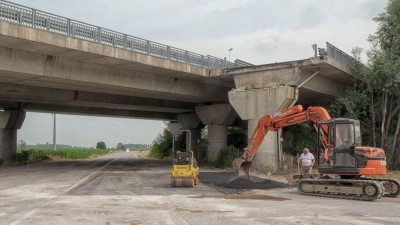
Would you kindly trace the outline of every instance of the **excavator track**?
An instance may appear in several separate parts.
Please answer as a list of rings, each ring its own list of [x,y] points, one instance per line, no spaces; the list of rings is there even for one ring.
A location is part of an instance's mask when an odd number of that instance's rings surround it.
[[[381,183],[377,181],[373,180],[365,180],[333,179],[302,179],[298,184],[298,190],[299,194],[324,197],[357,200],[369,201],[373,201],[382,197],[383,193],[383,188]]]
[[[380,182],[383,188],[383,197],[389,197],[394,198],[399,196],[400,194],[400,183],[398,180],[394,179],[368,178],[363,177],[357,179],[366,180],[370,180]]]

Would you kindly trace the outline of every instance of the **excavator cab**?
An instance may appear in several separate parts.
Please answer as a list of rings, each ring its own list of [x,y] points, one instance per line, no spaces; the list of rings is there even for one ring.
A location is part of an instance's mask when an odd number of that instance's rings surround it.
[[[318,140],[317,145],[318,153],[317,157],[318,161],[318,171],[322,174],[343,174],[354,175],[359,174],[358,167],[363,160],[363,156],[356,151],[356,147],[361,145],[361,141],[360,122],[357,120],[345,118],[337,118],[318,122]]]

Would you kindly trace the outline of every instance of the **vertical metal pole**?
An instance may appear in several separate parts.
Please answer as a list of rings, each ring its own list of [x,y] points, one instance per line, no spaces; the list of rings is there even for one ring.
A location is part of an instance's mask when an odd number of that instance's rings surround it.
[[[67,33],[68,37],[71,37],[71,19],[67,19]]]
[[[21,24],[21,22],[22,12],[17,12],[17,19],[19,24]]]
[[[32,26],[35,30],[36,26],[36,10],[34,9],[32,9]]]
[[[282,168],[283,164],[282,163],[283,160],[282,159],[283,154],[282,147],[281,136],[282,138],[282,128],[280,128],[277,133],[277,137],[278,151],[278,166]]]
[[[185,59],[186,63],[190,64],[189,56],[188,51],[185,51]]]
[[[200,147],[201,143],[200,139],[197,139],[197,160],[199,163],[200,159]]]
[[[186,152],[190,152],[191,150],[191,140],[192,142],[191,137],[192,139],[191,133],[188,129],[187,132],[187,133],[189,136],[188,146],[186,148]]]
[[[56,150],[57,149],[56,144],[56,115],[57,114],[53,113],[53,120],[54,118],[53,123],[53,150]]]
[[[172,148],[172,160],[174,160],[175,156],[175,132],[173,132]]]
[[[49,18],[46,18],[45,20],[46,26],[46,30],[50,30],[50,22]]]
[[[101,29],[99,26],[97,29],[97,42],[100,43],[101,43]]]
[[[150,41],[146,41],[147,54],[150,55],[151,51],[150,50]]]
[[[171,57],[171,53],[170,46],[167,46],[167,59],[170,59]]]
[[[123,35],[124,39],[124,49],[127,49],[128,45],[127,36],[126,34]]]

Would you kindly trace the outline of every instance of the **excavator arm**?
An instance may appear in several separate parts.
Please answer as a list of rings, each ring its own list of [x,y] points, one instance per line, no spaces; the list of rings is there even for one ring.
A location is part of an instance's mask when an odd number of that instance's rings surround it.
[[[319,121],[332,119],[325,108],[312,106],[307,108],[307,110],[303,110],[303,106],[297,104],[296,106],[286,109],[277,114],[273,115],[265,115],[259,120],[257,125],[249,139],[249,144],[244,150],[243,155],[239,158],[234,160],[233,164],[234,168],[239,176],[245,177],[249,177],[249,170],[253,159],[266,134],[270,131],[276,131],[281,128],[305,122],[313,122],[314,128],[317,129],[317,124]],[[325,149],[324,154],[324,158],[328,160],[328,139],[326,134],[328,133],[328,129],[327,125],[323,125],[322,128],[324,135],[320,137]]]

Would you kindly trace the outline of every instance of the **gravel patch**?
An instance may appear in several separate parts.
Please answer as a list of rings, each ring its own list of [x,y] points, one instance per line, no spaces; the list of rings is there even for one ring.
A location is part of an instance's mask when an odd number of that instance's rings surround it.
[[[232,189],[266,189],[281,188],[285,188],[289,186],[287,184],[271,180],[265,179],[259,182],[244,178],[237,178],[223,185],[222,187]]]
[[[221,171],[217,172],[200,172],[200,182],[208,186],[212,186],[216,188],[223,193],[242,192],[242,190],[255,189],[264,189],[264,190],[276,188],[283,188],[292,187],[288,185],[288,184],[268,179],[255,176],[251,176],[251,179],[241,178],[237,177],[234,172],[226,171]]]

